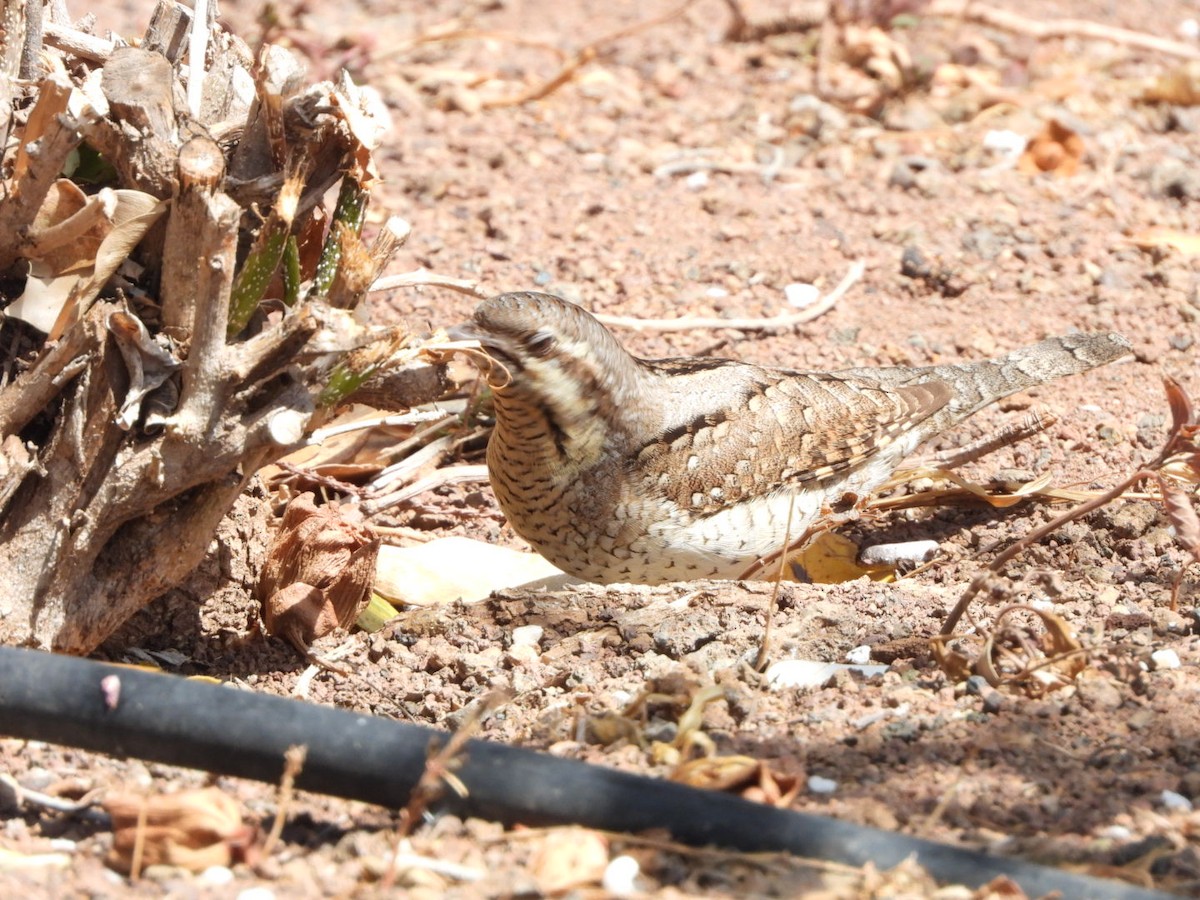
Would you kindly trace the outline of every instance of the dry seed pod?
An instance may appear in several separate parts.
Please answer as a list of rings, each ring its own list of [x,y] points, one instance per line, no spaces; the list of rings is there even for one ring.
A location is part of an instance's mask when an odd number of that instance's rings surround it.
[[[112,819],[113,847],[108,860],[111,867],[128,872],[134,864],[135,846],[141,841],[139,868],[157,864],[172,865],[198,872],[215,865],[228,866],[235,862],[246,861],[247,852],[254,847],[255,827],[243,823],[239,804],[216,788],[204,788],[167,795],[147,796],[127,794],[110,797],[104,805]]]
[[[256,592],[262,605],[267,632],[286,638],[304,653],[309,644],[337,628],[349,629],[368,602],[380,543],[378,537],[362,526],[349,520],[345,513],[329,506],[317,507],[312,492],[293,498],[285,511],[282,523],[269,552]]]

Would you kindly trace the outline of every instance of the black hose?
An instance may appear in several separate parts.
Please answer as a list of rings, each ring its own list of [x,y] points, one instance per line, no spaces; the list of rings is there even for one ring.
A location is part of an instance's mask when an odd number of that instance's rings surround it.
[[[274,783],[281,777],[284,753],[291,744],[307,745],[307,759],[296,783],[300,788],[395,808],[402,807],[423,770],[430,740],[445,735],[427,728],[237,689],[33,651],[0,647],[0,734],[60,744]],[[1119,882],[1098,879],[812,815],[768,807],[731,796],[621,772],[486,741],[470,741],[459,776],[469,790],[465,799],[448,792],[448,808],[460,815],[528,825],[578,824],[603,830],[634,832],[652,828],[667,829],[676,841],[748,851],[781,851],[858,866],[871,862],[882,868],[894,866],[912,854],[939,881],[977,887],[1002,874],[1014,879],[1030,897],[1058,891],[1067,897],[1148,898],[1167,896]],[[113,674],[120,680],[119,696],[113,708],[99,681]]]

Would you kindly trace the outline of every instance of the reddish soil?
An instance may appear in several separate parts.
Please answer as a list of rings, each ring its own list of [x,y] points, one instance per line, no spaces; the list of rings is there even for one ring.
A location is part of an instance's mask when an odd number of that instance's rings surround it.
[[[600,312],[636,316],[770,316],[791,311],[783,289],[795,281],[829,289],[860,259],[866,275],[823,317],[777,333],[715,329],[662,333],[617,332],[641,356],[714,354],[797,368],[933,363],[993,355],[1065,330],[1120,330],[1135,344],[1136,358],[1017,397],[977,416],[933,449],[945,449],[996,431],[1036,402],[1058,413],[1057,425],[962,470],[982,482],[1004,468],[1051,474],[1053,485],[1110,487],[1156,453],[1170,421],[1161,376],[1172,375],[1197,397],[1200,268],[1191,255],[1130,240],[1154,225],[1200,236],[1200,111],[1141,100],[1147,85],[1180,61],[1118,43],[1070,38],[1047,40],[915,12],[880,34],[911,57],[914,83],[894,92],[833,52],[824,65],[824,101],[814,98],[814,30],[732,42],[725,3],[701,0],[668,21],[613,39],[563,85],[535,103],[483,108],[542,83],[589,43],[668,10],[668,5],[509,2],[345,5],[311,0],[281,37],[309,54],[317,76],[344,64],[388,99],[397,127],[380,160],[384,185],[372,210],[408,218],[415,232],[392,266],[476,279],[489,291],[546,289]],[[844,671],[809,689],[774,689],[747,664],[761,640],[768,588],[711,583],[655,588],[577,588],[533,597],[509,591],[468,609],[407,612],[380,634],[352,634],[347,676],[322,671],[306,683],[309,700],[449,728],[495,686],[513,697],[481,724],[481,736],[602,765],[667,776],[651,742],[672,740],[690,692],[715,681],[726,693],[706,708],[702,729],[720,754],[747,754],[802,782],[794,808],[1191,894],[1200,893],[1200,624],[1200,569],[1179,546],[1157,505],[1133,499],[1094,512],[1023,552],[974,606],[984,624],[1008,602],[1030,603],[1059,615],[1091,651],[1081,672],[1053,691],[955,684],[928,657],[927,644],[970,579],[997,551],[1059,511],[1039,502],[1001,510],[966,505],[888,514],[846,532],[863,544],[931,537],[941,544],[938,562],[896,584],[784,585],[775,622],[772,657],[838,662],[864,644],[891,667],[871,677]],[[378,808],[302,795],[278,852],[262,866],[199,877],[164,867],[133,887],[101,865],[112,836],[102,827],[27,808],[6,811],[0,847],[29,854],[65,840],[66,869],[0,873],[4,893],[230,895],[255,886],[285,897],[349,893],[379,878],[395,817]],[[244,633],[254,610],[241,589],[224,591],[202,611],[163,604],[105,654],[124,661],[135,647],[183,653],[176,671],[228,679],[253,690],[292,696],[307,665],[285,644]],[[917,871],[884,880],[787,861],[679,854],[613,837],[608,851],[640,860],[639,886],[653,896],[779,895],[824,890],[827,896],[893,896],[933,890]],[[498,896],[546,890],[555,832],[505,832],[493,824],[444,818],[412,836],[414,851],[479,870],[475,884],[413,869],[403,875],[413,896]],[[95,789],[167,791],[205,781],[196,773],[3,739],[0,765],[23,786],[71,794]],[[1041,16],[1086,19],[1175,39],[1193,4],[1063,0],[1038,5]],[[1076,174],[1026,172],[987,146],[991,131],[1036,136],[1052,118],[1069,127],[1083,147]],[[407,524],[520,545],[484,488],[434,498],[456,515],[410,517]],[[421,329],[448,326],[470,314],[471,298],[431,288],[382,298],[374,312]],[[683,704],[656,703],[610,744],[595,725],[647,690],[683,694]],[[219,778],[251,818],[269,821],[271,788]],[[224,11],[239,34],[254,35],[256,4]],[[541,625],[534,653],[513,650],[513,628]],[[138,33],[146,11],[128,10],[100,25]],[[413,41],[452,24],[474,32],[461,40]],[[764,3],[747,7],[753,21],[773,13]]]

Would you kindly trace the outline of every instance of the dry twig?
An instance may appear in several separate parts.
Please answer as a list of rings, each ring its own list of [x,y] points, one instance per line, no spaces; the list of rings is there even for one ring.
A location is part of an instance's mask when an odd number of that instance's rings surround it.
[[[923,15],[957,18],[1012,32],[1030,36],[1038,40],[1046,40],[1064,37],[1074,37],[1109,42],[1142,50],[1190,59],[1200,59],[1200,50],[1195,45],[1083,19],[1062,19],[1038,20],[1013,12],[988,6],[969,0],[934,0],[922,11]]]
[[[672,319],[642,319],[631,317],[596,314],[597,319],[607,325],[641,331],[683,331],[713,329],[729,329],[745,331],[764,331],[785,329],[814,320],[830,310],[862,276],[866,265],[861,261],[856,261],[838,284],[824,296],[800,312],[764,318],[737,318],[683,317]]]
[[[1165,378],[1164,382],[1173,419],[1171,429],[1162,449],[1151,463],[1135,472],[1110,489],[1078,505],[1025,535],[996,556],[989,565],[975,576],[947,618],[937,640],[943,643],[953,636],[954,631],[972,601],[1004,565],[1025,549],[1066,524],[1108,504],[1144,481],[1154,481],[1160,485],[1160,494],[1168,513],[1172,512],[1169,490],[1170,482],[1163,477],[1180,476],[1194,482],[1200,481],[1200,422],[1181,386],[1171,378]],[[1188,546],[1189,551],[1200,561],[1200,555]],[[1194,516],[1194,508],[1185,502],[1188,511]],[[1183,510],[1177,510],[1175,516],[1184,515]]]

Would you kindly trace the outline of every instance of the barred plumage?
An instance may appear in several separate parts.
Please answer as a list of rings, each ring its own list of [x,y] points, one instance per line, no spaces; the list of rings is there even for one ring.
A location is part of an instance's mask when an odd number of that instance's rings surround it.
[[[1129,342],[1118,334],[1076,334],[1052,338],[994,360],[952,365],[845,370],[831,373],[790,371],[713,358],[644,360],[631,356],[593,316],[571,303],[540,293],[512,293],[487,299],[455,336],[478,339],[492,361],[496,426],[487,454],[491,481],[501,506],[516,531],[562,570],[588,581],[654,583],[710,577],[731,579],[782,544],[790,506],[794,506],[792,536],[801,534],[828,504],[848,493],[863,494],[880,485],[915,447],[989,404],[1024,389],[1111,362],[1129,352]]]

